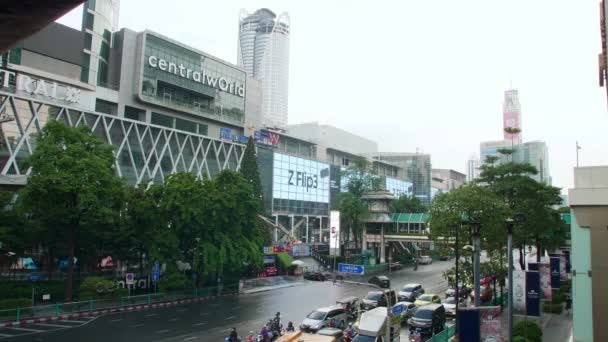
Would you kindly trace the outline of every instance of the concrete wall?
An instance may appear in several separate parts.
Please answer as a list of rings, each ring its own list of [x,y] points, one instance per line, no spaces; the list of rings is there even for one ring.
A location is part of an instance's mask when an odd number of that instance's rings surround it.
[[[575,342],[589,342],[593,341],[592,288],[591,278],[588,277],[587,271],[591,269],[591,254],[589,249],[591,236],[589,228],[582,228],[577,224],[576,217],[572,212],[571,229],[571,242],[572,246],[571,257],[572,269],[576,271],[576,276],[572,277],[573,321],[573,333]]]
[[[78,64],[74,64],[56,59],[27,50],[21,50],[21,65],[23,65],[34,68],[51,73],[77,80],[80,80],[81,66]]]

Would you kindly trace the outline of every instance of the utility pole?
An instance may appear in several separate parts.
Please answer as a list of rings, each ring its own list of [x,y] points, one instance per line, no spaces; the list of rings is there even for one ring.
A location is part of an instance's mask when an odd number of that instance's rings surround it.
[[[455,266],[455,276],[456,298],[456,307],[455,305],[456,311],[455,322],[456,322],[455,326],[456,328],[456,336],[458,336],[458,313],[460,296],[459,289],[459,233],[460,227],[456,225],[455,240],[455,259],[456,257]]]
[[[512,342],[513,326],[513,264],[512,241],[512,237],[514,220],[510,218],[506,220],[508,232],[507,248],[508,256],[508,285],[509,283],[508,292],[508,342]]]
[[[475,294],[474,303],[475,307],[479,307],[481,303],[480,298],[481,294],[480,293],[480,222],[474,222],[473,225],[474,232],[473,230],[474,264],[474,287]]]

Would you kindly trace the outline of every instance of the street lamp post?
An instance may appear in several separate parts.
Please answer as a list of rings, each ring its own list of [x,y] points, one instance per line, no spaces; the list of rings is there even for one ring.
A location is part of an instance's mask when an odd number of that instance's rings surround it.
[[[455,309],[456,311],[455,319],[456,327],[456,333],[458,333],[458,313],[460,296],[459,289],[459,230],[460,226],[456,226],[455,237],[455,277],[456,299]]]
[[[512,340],[513,316],[513,264],[512,241],[512,234],[514,222],[513,218],[508,218],[506,221],[508,236],[507,242],[508,262],[508,341],[511,342]]]
[[[474,304],[477,308],[481,305],[480,298],[480,239],[480,222],[477,221],[472,223],[473,229],[473,236],[474,258],[474,289],[475,293]]]

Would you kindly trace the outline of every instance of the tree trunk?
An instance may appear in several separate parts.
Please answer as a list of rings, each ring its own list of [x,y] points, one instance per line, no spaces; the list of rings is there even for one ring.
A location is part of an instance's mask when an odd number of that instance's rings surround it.
[[[524,251],[525,249],[525,245],[521,244],[519,250],[519,259],[521,270],[526,270],[525,263],[525,255]]]
[[[541,261],[541,256],[544,255],[542,248],[542,247],[541,243],[537,240],[536,246],[537,252],[537,258],[536,256],[537,263],[540,263]]]
[[[501,312],[502,310],[504,305],[503,300],[503,292],[504,294],[503,283],[505,282],[504,277],[501,278],[499,282],[500,296],[500,302]],[[499,254],[499,262],[502,267],[504,265],[504,261],[503,260],[504,256],[503,251],[501,246]],[[507,272],[509,272],[512,270],[508,270],[508,264],[507,266]]]
[[[75,225],[71,224],[68,230],[67,244],[68,260],[68,265],[66,273],[66,282],[65,289],[64,298],[66,302],[70,302],[72,300],[73,280],[74,259],[75,239]]]

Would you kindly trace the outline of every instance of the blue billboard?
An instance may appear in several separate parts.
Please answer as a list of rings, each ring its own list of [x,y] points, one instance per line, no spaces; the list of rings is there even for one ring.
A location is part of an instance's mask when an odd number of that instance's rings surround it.
[[[551,284],[551,289],[560,289],[560,277],[561,273],[560,264],[560,256],[551,256],[550,259]]]
[[[540,275],[538,271],[526,271],[526,315],[540,317]]]

